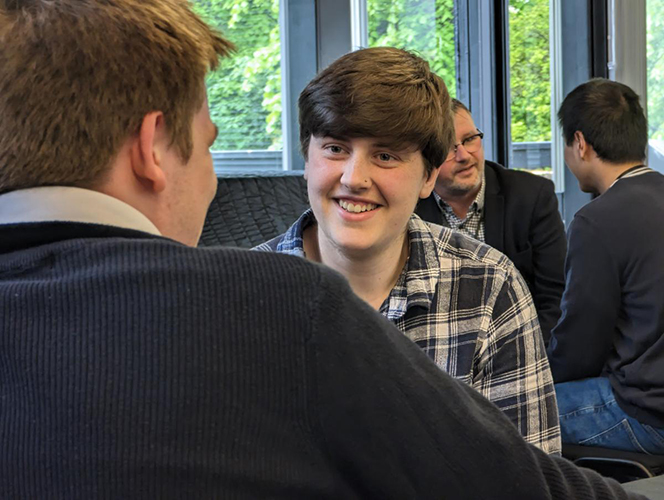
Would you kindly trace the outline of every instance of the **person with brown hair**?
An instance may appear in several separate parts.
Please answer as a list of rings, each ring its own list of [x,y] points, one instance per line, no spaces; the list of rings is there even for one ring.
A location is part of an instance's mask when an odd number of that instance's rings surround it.
[[[492,248],[451,230],[423,222],[413,211],[419,199],[430,196],[441,164],[454,142],[449,95],[443,80],[431,71],[427,62],[414,54],[395,48],[370,48],[346,54],[315,76],[299,97],[300,139],[311,206],[286,233],[256,248],[295,255],[328,265],[346,277],[356,294],[391,321],[431,357],[445,372],[469,384],[504,411],[526,440],[549,453],[561,452],[558,418],[553,382],[533,302],[525,283],[509,259]]]
[[[239,250],[194,248],[215,183],[209,149],[217,130],[209,118],[204,89],[204,76],[233,46],[199,20],[184,0],[0,0],[0,207],[0,339],[0,498],[68,499],[221,498],[345,499],[370,498],[627,498],[620,486],[526,444],[502,414],[482,397],[439,371],[417,347],[360,301],[336,273],[299,259]]]
[[[129,216],[139,227],[195,246],[208,208],[215,193],[216,182],[209,150],[217,131],[210,119],[204,89],[204,74],[217,66],[218,57],[228,55],[233,45],[211,30],[180,1],[148,2],[137,0],[104,3],[92,0],[47,2],[11,0],[3,16],[0,33],[3,49],[0,53],[0,109],[3,131],[0,136],[0,193],[16,191],[4,199],[5,216],[22,218],[34,211],[33,217],[69,216],[72,211],[86,222],[96,221],[99,215],[113,221],[115,212],[127,212],[126,204],[137,208]],[[116,163],[126,164],[125,170],[111,168]],[[48,211],[40,201],[49,198]],[[127,136],[138,139],[129,144]]]

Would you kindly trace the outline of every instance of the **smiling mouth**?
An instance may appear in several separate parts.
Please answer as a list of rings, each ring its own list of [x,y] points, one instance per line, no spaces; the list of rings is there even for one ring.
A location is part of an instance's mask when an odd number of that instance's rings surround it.
[[[456,172],[457,174],[460,173],[467,171],[475,167],[475,165],[474,164],[465,167],[461,169]]]
[[[379,205],[369,203],[369,204],[347,202],[343,200],[337,200],[338,205],[347,212],[352,213],[361,213],[371,211],[376,209]]]

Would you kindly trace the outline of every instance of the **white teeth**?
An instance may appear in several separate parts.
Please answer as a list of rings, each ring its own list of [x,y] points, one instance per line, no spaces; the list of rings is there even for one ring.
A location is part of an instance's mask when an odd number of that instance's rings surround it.
[[[359,213],[375,209],[378,206],[374,204],[369,204],[365,205],[349,203],[343,200],[339,200],[339,205],[345,210],[352,213]]]

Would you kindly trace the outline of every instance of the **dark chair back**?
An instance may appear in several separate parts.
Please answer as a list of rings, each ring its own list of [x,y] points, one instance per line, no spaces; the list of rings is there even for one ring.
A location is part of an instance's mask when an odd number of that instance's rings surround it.
[[[309,207],[306,184],[301,172],[279,172],[236,174],[218,177],[218,191],[209,209],[199,246],[230,246],[250,248],[281,234]]]
[[[622,483],[664,474],[664,456],[658,455],[652,455],[595,447],[577,445],[563,444],[562,455],[582,467],[590,468],[605,476],[614,478]]]

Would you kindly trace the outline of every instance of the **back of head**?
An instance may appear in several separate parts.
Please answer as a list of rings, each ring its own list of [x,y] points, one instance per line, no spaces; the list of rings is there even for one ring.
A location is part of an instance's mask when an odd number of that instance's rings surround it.
[[[641,162],[645,158],[648,139],[647,121],[643,110],[639,102],[639,96],[629,87],[620,83],[604,79],[593,79],[579,86],[567,95],[562,104],[558,113],[558,118],[563,130],[563,135],[567,145],[571,145],[576,131],[581,131],[586,142],[590,144],[600,159],[608,163],[619,164],[631,162]]]
[[[467,106],[457,99],[453,98],[451,101],[451,107],[454,114],[461,112],[459,111],[464,111],[470,115],[470,111]]]
[[[207,71],[217,66],[218,58],[232,50],[232,45],[214,32],[195,15],[185,0],[0,0],[0,150],[0,193],[23,188],[51,185],[91,187],[103,181],[106,171],[125,140],[138,129],[144,116],[151,111],[163,111],[172,142],[185,161],[190,156],[192,147],[191,124],[194,115],[204,101],[204,78]]]
[[[428,63],[416,55],[400,49],[383,47],[359,50],[342,56],[318,74],[301,93],[299,99],[300,142],[302,154],[306,160],[311,136],[328,136],[340,138],[363,137],[385,138],[393,141],[395,146],[413,144],[421,151],[428,172],[442,164],[455,139],[449,94],[443,80],[431,71]]]

